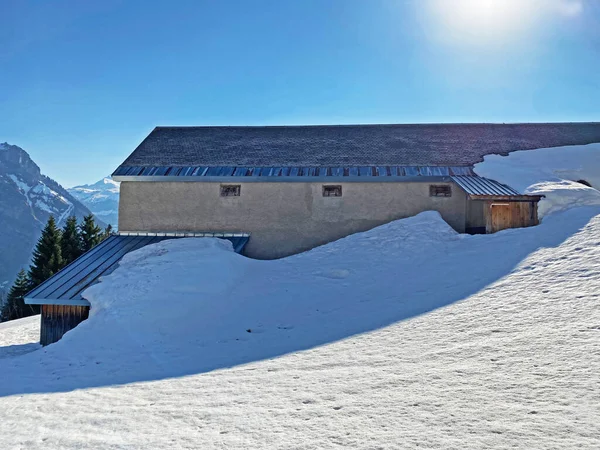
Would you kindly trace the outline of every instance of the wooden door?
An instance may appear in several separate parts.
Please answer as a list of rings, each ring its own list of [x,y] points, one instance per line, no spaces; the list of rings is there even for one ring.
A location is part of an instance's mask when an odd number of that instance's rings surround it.
[[[489,228],[488,233],[493,233],[509,228],[513,228],[512,213],[513,208],[512,208],[510,203],[492,203],[490,207],[490,221],[491,223]]]

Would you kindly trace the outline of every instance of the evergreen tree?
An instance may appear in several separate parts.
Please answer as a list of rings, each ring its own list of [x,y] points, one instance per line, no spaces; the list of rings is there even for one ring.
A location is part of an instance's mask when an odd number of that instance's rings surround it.
[[[108,238],[109,237],[113,234],[113,228],[111,224],[108,224],[103,233],[103,240]]]
[[[84,253],[88,251],[101,242],[103,238],[102,233],[102,229],[95,223],[94,218],[92,214],[91,214],[84,217],[82,224],[80,225],[81,245],[81,249]]]
[[[0,322],[2,322],[5,320],[4,317],[4,312],[7,304],[7,300],[4,292],[2,291],[0,291]]]
[[[61,244],[61,251],[63,262],[65,266],[72,262],[82,254],[81,243],[81,238],[76,217],[72,216],[67,219],[67,221],[62,231]]]
[[[29,271],[29,278],[31,282],[31,287],[35,288],[62,268],[63,264],[61,249],[61,232],[57,227],[53,216],[50,216],[47,223],[37,244],[33,254],[33,261]]]
[[[6,300],[0,312],[0,321],[4,321],[16,319],[39,313],[39,306],[35,305],[27,305],[24,301],[24,297],[31,289],[31,284],[28,276],[25,270],[21,270],[18,275],[16,280],[9,292]]]

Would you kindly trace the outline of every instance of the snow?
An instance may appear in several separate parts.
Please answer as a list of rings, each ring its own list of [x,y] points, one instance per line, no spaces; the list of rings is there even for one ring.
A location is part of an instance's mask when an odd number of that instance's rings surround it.
[[[547,196],[540,202],[539,209],[540,217],[575,206],[594,205],[600,205],[600,148],[600,144],[591,144],[582,146],[571,146],[515,152],[511,153],[507,156],[491,155],[486,156],[484,162],[475,166],[476,173],[482,176],[500,181],[524,193]],[[584,180],[591,184],[592,189],[577,181]]]
[[[11,411],[0,422],[0,447],[53,448],[351,448],[598,448],[597,418],[600,414],[600,207],[581,207],[548,216],[541,226],[484,236],[456,235],[436,213],[426,213],[341,240],[300,255],[276,261],[252,261],[232,252],[229,242],[210,239],[188,239],[163,242],[128,255],[118,270],[85,293],[93,304],[92,317],[55,344],[20,357],[1,360],[0,411]]]
[[[83,294],[92,304],[91,317],[57,343],[39,350],[34,344],[35,322],[0,325],[0,448],[271,448],[435,448],[439,449],[524,448],[600,448],[597,424],[600,413],[600,204],[557,210],[546,216],[540,226],[478,236],[458,235],[435,212],[428,212],[345,238],[305,253],[275,261],[250,260],[234,253],[229,242],[210,238],[164,241],[127,255],[117,270]],[[480,168],[507,183],[507,168],[486,160]],[[546,181],[555,173],[542,175],[532,169],[533,184]],[[17,350],[8,345],[26,345],[22,355],[1,357]]]
[[[118,205],[119,199],[120,183],[114,181],[107,176],[101,180],[93,184],[78,186],[68,189],[69,193],[79,200],[93,212],[93,214],[100,218],[105,222],[111,224],[116,228],[118,224]]]
[[[31,190],[31,186],[24,182],[17,176],[13,174],[8,174],[8,176],[17,186],[23,193],[27,198],[28,202],[29,200],[27,196],[30,190]]]
[[[57,211],[51,207],[47,204],[41,199],[36,199],[35,204],[34,202],[35,207],[39,209],[47,212],[51,214],[53,214]]]
[[[66,198],[50,188],[44,184],[40,182],[30,190],[33,193],[47,197],[56,198],[65,204],[69,203]]]
[[[74,195],[79,199],[85,199],[90,202],[96,202],[114,198],[118,199],[118,195],[120,190],[120,183],[115,181],[108,177],[106,177],[96,183],[89,185],[76,186],[69,189],[69,192]]]
[[[44,184],[40,182],[34,186],[30,186],[16,175],[12,174],[7,175],[17,186],[23,194],[27,202],[30,206],[46,212],[50,214],[55,214],[62,209],[52,205],[51,203],[57,200],[63,205],[67,207],[58,218],[57,223],[59,225],[74,211],[74,205],[64,197]]]
[[[0,324],[0,360],[6,358],[20,355],[31,352],[40,348],[39,341],[39,332],[40,318],[39,315],[6,322]]]
[[[118,212],[115,210],[96,210],[98,211],[94,211],[94,215],[99,217],[113,215],[111,214],[115,214]]]

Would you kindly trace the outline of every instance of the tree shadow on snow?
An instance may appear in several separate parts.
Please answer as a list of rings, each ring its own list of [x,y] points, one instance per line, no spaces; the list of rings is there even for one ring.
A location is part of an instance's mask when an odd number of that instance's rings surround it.
[[[413,244],[409,258],[403,253],[404,247],[398,246],[397,263],[391,258],[381,262],[383,270],[373,270],[364,261],[360,267],[360,252],[378,251],[368,246],[368,240],[361,241],[362,246],[353,253],[359,264],[343,267],[346,255],[337,254],[335,245],[312,259],[301,255],[278,261],[257,261],[255,266],[272,268],[271,276],[260,279],[248,276],[231,296],[235,301],[229,312],[220,317],[181,321],[186,315],[174,301],[164,304],[164,320],[157,324],[144,322],[146,311],[135,310],[102,311],[66,335],[60,342],[26,355],[0,360],[0,396],[34,393],[60,392],[193,375],[275,357],[311,348],[384,327],[467,298],[506,276],[529,255],[541,248],[555,248],[582,229],[595,216],[600,214],[600,208],[588,207],[575,209],[548,217],[539,227],[501,232],[495,235],[450,237],[437,243],[423,245],[423,251]],[[276,303],[260,303],[261,296],[274,296],[282,301]],[[314,275],[318,289],[305,282],[306,273]],[[338,266],[327,265],[333,259]],[[287,275],[278,279],[278,271]],[[319,272],[321,266],[330,268]]]

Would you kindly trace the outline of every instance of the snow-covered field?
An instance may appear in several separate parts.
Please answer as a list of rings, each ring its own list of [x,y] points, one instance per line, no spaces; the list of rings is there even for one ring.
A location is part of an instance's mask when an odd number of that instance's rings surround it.
[[[18,348],[0,348],[0,448],[437,448],[441,449],[488,448],[600,448],[600,205],[589,205],[548,213],[540,226],[477,236],[458,235],[432,211],[343,239],[306,253],[275,261],[252,261],[232,252],[228,242],[206,239],[167,241],[128,255],[116,272],[85,293],[93,305],[93,316],[56,344],[38,350],[32,318],[0,330],[0,345],[19,345],[20,356],[3,357]],[[502,170],[489,166],[501,182]]]

